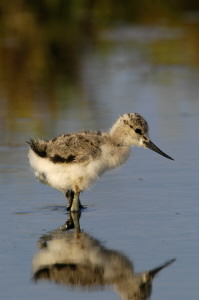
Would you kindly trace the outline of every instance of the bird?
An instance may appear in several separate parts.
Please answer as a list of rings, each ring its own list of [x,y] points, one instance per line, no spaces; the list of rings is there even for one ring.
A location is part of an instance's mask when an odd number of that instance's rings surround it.
[[[36,177],[41,183],[46,184],[64,193],[68,200],[67,210],[72,211],[80,211],[83,207],[79,198],[80,193],[86,189],[92,184],[105,172],[120,166],[127,160],[130,155],[132,145],[133,146],[148,148],[169,159],[175,160],[158,148],[150,139],[148,134],[149,128],[146,120],[139,113],[127,113],[120,116],[113,125],[108,132],[98,131],[87,131],[83,130],[75,133],[66,133],[49,140],[31,139],[27,142],[29,145],[29,151],[28,155],[30,164],[34,171]]]
[[[100,288],[113,287],[122,300],[146,300],[150,298],[152,290],[153,279],[158,275],[161,270],[174,263],[177,259],[173,258],[168,260],[156,267],[142,272],[135,272],[134,263],[124,254],[120,251],[107,248],[106,245],[93,236],[80,229],[79,218],[79,213],[70,213],[71,221],[78,225],[74,231],[66,231],[61,229],[57,229],[41,236],[37,245],[40,250],[34,255],[32,262],[32,278],[35,282],[46,281],[54,282],[61,285],[68,286],[74,289],[91,290],[97,290]]]

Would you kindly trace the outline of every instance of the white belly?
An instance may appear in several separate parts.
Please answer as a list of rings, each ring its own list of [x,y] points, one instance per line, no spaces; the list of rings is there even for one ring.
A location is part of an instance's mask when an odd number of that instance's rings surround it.
[[[30,164],[35,171],[35,175],[42,183],[47,184],[54,188],[63,192],[65,192],[68,190],[81,191],[87,188],[103,173],[107,170],[114,168],[122,164],[128,157],[130,152],[129,148],[125,148],[119,152],[114,152],[109,147],[105,146],[101,148],[101,155],[96,159],[90,159],[89,161],[81,163],[55,163],[51,162],[48,158],[42,158],[38,156],[35,152],[30,149],[29,154],[29,158]]]
[[[101,173],[105,171],[105,167],[102,162],[98,160],[90,162],[86,164],[84,163],[79,164],[71,163],[73,164],[59,163],[54,163],[50,161],[50,160],[46,158],[42,158],[37,155],[31,150],[29,152],[29,158],[30,164],[35,171],[35,175],[39,181],[52,187],[63,192],[65,192],[70,189],[75,190],[77,186],[79,190],[83,190],[89,187],[97,178]]]

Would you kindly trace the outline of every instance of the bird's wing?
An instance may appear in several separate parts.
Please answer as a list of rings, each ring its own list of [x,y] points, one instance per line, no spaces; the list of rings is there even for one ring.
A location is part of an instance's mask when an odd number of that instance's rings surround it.
[[[62,135],[48,142],[46,152],[47,152],[47,156],[52,162],[57,163],[79,163],[88,162],[100,156],[101,152],[100,146],[103,142],[104,138],[98,133],[90,132],[81,132],[79,133]]]

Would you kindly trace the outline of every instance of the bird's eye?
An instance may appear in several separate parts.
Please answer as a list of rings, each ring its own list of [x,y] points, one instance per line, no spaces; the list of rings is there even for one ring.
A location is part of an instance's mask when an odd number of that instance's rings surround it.
[[[136,133],[141,135],[142,133],[140,129],[138,128],[136,128],[135,131]]]

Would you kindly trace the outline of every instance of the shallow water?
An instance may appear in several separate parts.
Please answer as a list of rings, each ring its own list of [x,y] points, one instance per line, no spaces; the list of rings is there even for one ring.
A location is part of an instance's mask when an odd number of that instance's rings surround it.
[[[183,26],[175,29],[154,27],[149,29],[141,27],[125,28],[105,33],[94,47],[82,54],[79,82],[66,92],[62,80],[57,84],[54,97],[37,86],[36,95],[37,101],[24,96],[13,102],[8,93],[9,86],[3,82],[0,95],[1,117],[0,163],[1,173],[0,209],[1,213],[0,226],[0,258],[1,262],[0,283],[1,299],[31,299],[65,299],[71,297],[75,299],[116,299],[116,294],[111,287],[102,291],[87,292],[57,285],[48,282],[35,284],[31,279],[31,269],[32,259],[37,251],[37,242],[42,235],[58,227],[66,221],[65,200],[62,194],[37,182],[28,166],[26,140],[30,137],[49,138],[65,131],[73,131],[81,129],[107,129],[119,115],[126,112],[139,112],[149,122],[151,139],[159,147],[174,158],[174,162],[148,150],[135,148],[131,157],[123,167],[104,175],[90,190],[83,193],[81,199],[88,207],[81,215],[81,229],[105,243],[105,247],[123,252],[133,264],[137,272],[152,268],[175,256],[177,260],[173,265],[162,271],[154,281],[152,299],[198,299],[198,269],[199,249],[198,230],[199,220],[198,183],[198,153],[199,141],[198,137],[199,117],[199,71],[196,45],[191,48],[187,31]]]

